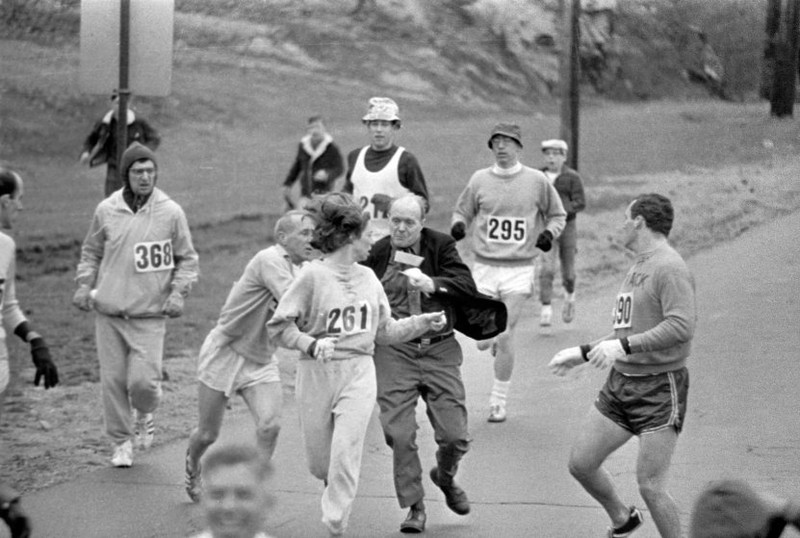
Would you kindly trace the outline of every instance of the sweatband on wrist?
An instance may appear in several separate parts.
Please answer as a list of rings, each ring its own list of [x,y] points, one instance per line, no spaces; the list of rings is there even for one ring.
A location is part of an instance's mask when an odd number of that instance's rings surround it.
[[[21,321],[14,330],[14,334],[27,343],[29,343],[36,338],[41,338],[41,335],[34,331],[30,329],[28,321]]]
[[[624,337],[620,339],[620,341],[621,345],[626,355],[630,355],[632,353],[631,348],[628,337]]]
[[[306,351],[306,352],[309,356],[313,357],[316,349],[317,341],[318,340],[314,340],[308,347]]]
[[[580,346],[581,355],[584,361],[588,362],[589,361],[588,354],[591,349],[591,347],[589,344],[585,344]]]

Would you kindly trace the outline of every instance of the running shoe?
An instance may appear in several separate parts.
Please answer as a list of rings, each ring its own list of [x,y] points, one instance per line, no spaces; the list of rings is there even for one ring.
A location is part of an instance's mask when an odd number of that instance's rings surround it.
[[[127,468],[132,466],[133,458],[132,459],[133,449],[132,444],[130,440],[127,440],[115,446],[113,455],[111,459],[112,466],[120,468]]]
[[[136,448],[146,450],[150,448],[154,439],[154,417],[152,413],[141,413],[134,409],[134,419],[135,423],[134,430],[134,436]]]
[[[200,501],[202,490],[201,467],[199,463],[194,468],[192,467],[188,448],[187,450],[185,460],[185,488],[188,495],[192,502],[196,503]]]
[[[644,519],[642,514],[635,506],[631,506],[628,521],[620,527],[608,529],[608,538],[625,538],[629,536],[643,524]]]
[[[565,299],[562,308],[562,319],[564,323],[570,323],[573,321],[575,314],[575,301],[573,300]]]
[[[507,417],[506,410],[504,404],[490,404],[490,411],[488,419],[488,422],[497,423],[505,421]]]
[[[540,320],[539,324],[543,327],[547,327],[551,326],[552,322],[552,305],[548,304],[542,306],[540,314]]]

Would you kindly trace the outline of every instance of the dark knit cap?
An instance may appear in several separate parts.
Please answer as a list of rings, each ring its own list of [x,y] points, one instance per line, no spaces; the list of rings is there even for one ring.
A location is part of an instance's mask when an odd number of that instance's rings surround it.
[[[128,170],[132,164],[140,160],[151,160],[158,169],[155,153],[147,147],[137,142],[133,142],[126,150],[123,154],[119,169],[123,179],[127,184]]]

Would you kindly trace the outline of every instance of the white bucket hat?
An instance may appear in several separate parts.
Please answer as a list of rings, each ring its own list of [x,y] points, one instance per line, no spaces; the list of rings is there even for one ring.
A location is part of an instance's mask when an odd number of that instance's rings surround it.
[[[399,112],[399,108],[395,101],[390,98],[382,97],[372,97],[369,101],[367,114],[362,118],[362,122],[367,122],[376,120],[393,121],[400,122]]]

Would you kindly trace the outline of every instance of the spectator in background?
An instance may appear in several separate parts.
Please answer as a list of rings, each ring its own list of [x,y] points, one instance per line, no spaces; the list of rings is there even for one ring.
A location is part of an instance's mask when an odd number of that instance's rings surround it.
[[[271,538],[263,532],[267,512],[271,505],[271,501],[266,482],[272,470],[268,461],[257,448],[247,445],[225,445],[211,451],[206,458],[202,473],[204,486],[201,504],[208,529],[192,538]]]
[[[15,240],[0,231],[0,301],[2,316],[0,327],[0,418],[2,418],[3,404],[10,377],[8,352],[6,344],[4,327],[14,327],[14,334],[30,345],[33,362],[36,368],[34,383],[37,387],[41,381],[46,390],[58,384],[58,374],[57,369],[51,358],[48,347],[40,334],[32,330],[20,307],[15,294],[16,254]],[[0,161],[0,227],[7,230],[12,228],[18,214],[22,210],[23,182],[21,176],[9,166]],[[0,518],[8,525],[12,538],[26,538],[30,536],[30,522],[20,504],[20,495],[15,490],[0,482]]]
[[[419,195],[429,202],[425,178],[415,156],[402,147],[394,144],[401,125],[398,106],[393,99],[382,97],[372,97],[369,101],[367,114],[361,118],[370,136],[370,145],[351,151],[347,158],[348,170],[345,183],[342,190],[353,195],[354,200],[371,216],[370,230],[373,242],[389,234],[389,226],[387,216],[389,204],[392,199],[411,193]]]
[[[287,210],[304,205],[314,194],[324,194],[333,190],[336,181],[342,174],[344,170],[342,156],[332,137],[327,131],[322,116],[313,116],[308,119],[307,134],[301,138],[295,160],[283,184]],[[300,186],[300,196],[299,203],[294,201],[292,194],[292,186],[299,180]]]
[[[577,250],[577,213],[585,209],[585,200],[583,183],[579,174],[565,165],[568,148],[566,141],[555,139],[542,141],[541,147],[546,165],[542,170],[559,195],[563,206],[567,214],[565,226],[560,236],[553,240],[552,249],[540,255],[539,293],[542,306],[540,317],[540,326],[549,327],[552,322],[552,304],[553,286],[556,269],[556,265],[560,263],[562,284],[565,292],[562,308],[562,320],[566,323],[572,323],[575,313],[575,289],[576,279],[575,262]]]
[[[154,437],[154,413],[161,399],[162,361],[167,317],[179,317],[183,314],[184,300],[198,276],[198,257],[192,243],[189,227],[183,209],[157,186],[158,172],[155,154],[147,147],[135,142],[123,154],[120,170],[126,185],[98,204],[81,250],[76,279],[79,286],[73,297],[73,305],[84,311],[96,310],[95,325],[106,431],[115,445],[111,464],[116,467],[130,467],[133,462],[133,440],[140,449],[149,449]]]
[[[696,500],[691,515],[689,530],[689,538],[778,538],[788,524],[800,531],[800,500],[787,500],[771,494],[758,493],[743,480],[726,479],[710,482]]]
[[[123,187],[123,180],[120,176],[118,169],[117,140],[117,119],[119,108],[118,94],[115,89],[111,97],[112,107],[101,120],[96,123],[85,140],[80,158],[81,164],[88,164],[91,168],[105,163],[107,167],[106,173],[105,192],[106,197]],[[127,146],[137,142],[155,151],[161,143],[160,135],[145,119],[137,115],[132,108],[133,96],[128,100],[127,121]]]

